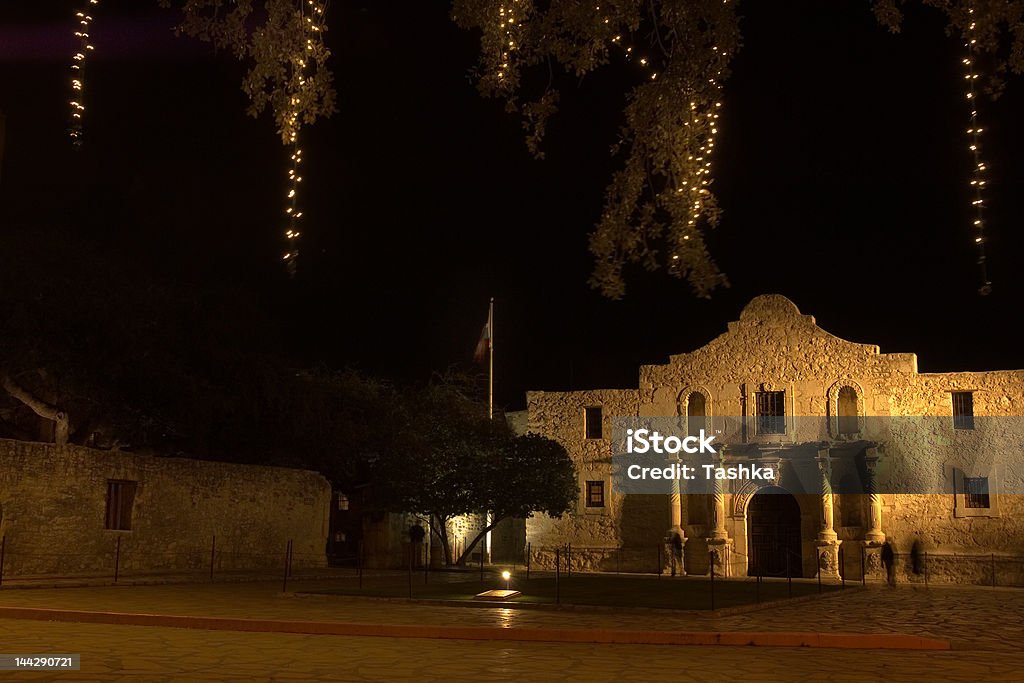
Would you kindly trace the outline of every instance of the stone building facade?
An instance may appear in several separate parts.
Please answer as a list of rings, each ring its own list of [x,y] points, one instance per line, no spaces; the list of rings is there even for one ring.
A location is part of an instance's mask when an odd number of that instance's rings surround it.
[[[0,440],[0,533],[4,546],[4,577],[109,575],[117,562],[120,572],[149,572],[208,571],[213,560],[215,570],[281,569],[288,540],[292,540],[293,567],[324,567],[331,493],[328,481],[314,471],[151,456],[66,445]]]
[[[1020,465],[1024,443],[1024,371],[918,373],[915,353],[881,353],[876,345],[847,342],[828,333],[783,296],[769,295],[754,298],[725,333],[693,352],[672,356],[667,364],[640,367],[638,389],[527,393],[529,429],[561,442],[576,463],[581,493],[575,511],[557,520],[541,516],[526,520],[534,564],[551,565],[554,548],[570,549],[574,570],[651,571],[674,567],[688,574],[707,574],[714,563],[716,575],[779,575],[859,578],[882,576],[881,549],[887,541],[897,554],[897,572],[906,580],[975,582],[1024,583],[1024,473]],[[716,466],[749,465],[772,470],[775,480],[715,480],[704,493],[625,494],[615,489],[613,428],[618,419],[669,416],[717,435],[720,446]]]

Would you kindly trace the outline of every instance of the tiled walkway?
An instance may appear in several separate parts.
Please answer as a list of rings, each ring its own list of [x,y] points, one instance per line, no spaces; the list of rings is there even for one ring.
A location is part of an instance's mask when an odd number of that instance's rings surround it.
[[[64,589],[0,590],[0,606],[12,606],[297,620],[531,628],[690,630],[738,630],[903,633],[952,639],[956,650],[949,652],[878,651],[810,649],[490,642],[302,635],[0,620],[0,649],[9,652],[81,652],[84,670],[74,680],[115,680],[118,671],[138,674],[141,680],[561,680],[600,681],[721,679],[722,674],[748,680],[916,681],[921,680],[1024,680],[1024,590],[982,588],[870,588],[813,601],[718,618],[686,614],[526,610],[507,608],[456,608],[338,597],[280,595],[280,583],[181,585]],[[65,680],[66,674],[25,674],[36,680]],[[325,587],[315,583],[295,584],[296,589]]]

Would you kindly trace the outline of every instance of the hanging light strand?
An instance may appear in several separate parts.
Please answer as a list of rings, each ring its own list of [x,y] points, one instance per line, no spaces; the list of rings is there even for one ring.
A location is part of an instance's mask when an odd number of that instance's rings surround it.
[[[986,295],[991,292],[991,283],[988,278],[985,243],[985,216],[984,192],[986,185],[986,174],[987,166],[981,157],[981,137],[983,130],[979,123],[976,84],[978,77],[975,64],[977,51],[976,21],[974,15],[975,10],[972,6],[968,11],[968,21],[965,45],[967,56],[962,60],[965,66],[967,86],[966,96],[970,110],[970,124],[967,130],[969,152],[973,161],[970,184],[972,191],[972,237],[977,250],[977,262],[979,266],[981,284],[978,290],[979,294]]]
[[[75,149],[80,149],[83,141],[85,105],[85,83],[86,65],[88,58],[94,47],[91,43],[90,33],[93,19],[92,12],[100,0],[85,0],[81,9],[75,12],[75,29],[74,34],[78,41],[78,45],[71,66],[71,76],[70,121],[69,134]]]
[[[303,153],[299,140],[303,91],[308,79],[312,60],[311,55],[322,42],[327,3],[317,0],[305,0],[299,4],[299,18],[303,28],[302,46],[300,51],[292,56],[291,63],[293,71],[294,91],[290,96],[291,108],[286,118],[285,127],[290,153],[290,163],[287,172],[285,211],[287,224],[284,232],[285,244],[283,259],[288,275],[294,277],[297,271],[299,251],[300,221],[303,216],[298,199],[300,186],[302,181],[301,168]]]

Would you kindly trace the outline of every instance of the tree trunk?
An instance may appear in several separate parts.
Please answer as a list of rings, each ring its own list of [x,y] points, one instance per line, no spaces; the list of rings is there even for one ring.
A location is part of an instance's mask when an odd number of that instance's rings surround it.
[[[463,554],[463,557],[468,557],[470,553],[482,539],[502,521],[508,517],[507,515],[499,517],[495,516],[492,521],[492,522],[479,532],[470,544],[468,544]]]
[[[13,381],[7,374],[1,374],[0,379],[0,384],[11,396],[20,401],[41,417],[55,421],[54,442],[59,445],[67,444],[70,432],[70,424],[67,413],[39,399]]]
[[[447,524],[448,518],[438,515],[430,514],[430,526],[432,533],[436,535],[441,543],[444,558],[445,566],[451,566],[453,562],[452,553],[447,531]]]

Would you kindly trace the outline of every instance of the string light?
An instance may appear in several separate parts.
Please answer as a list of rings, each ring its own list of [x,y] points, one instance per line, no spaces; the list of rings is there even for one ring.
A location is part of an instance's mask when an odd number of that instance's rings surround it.
[[[300,224],[303,214],[299,209],[299,188],[302,178],[300,171],[303,160],[303,151],[299,142],[301,123],[302,88],[307,82],[311,60],[307,53],[313,52],[323,40],[324,24],[326,18],[325,3],[318,0],[306,0],[305,5],[300,5],[300,22],[303,28],[303,38],[300,51],[292,56],[291,63],[296,90],[290,97],[291,108],[287,116],[285,129],[290,150],[290,162],[287,174],[285,213],[287,225],[284,231],[285,245],[283,259],[287,273],[291,276],[296,275],[299,252]]]
[[[962,60],[965,66],[967,86],[966,98],[970,109],[970,125],[967,132],[969,142],[968,147],[973,163],[970,184],[972,188],[972,233],[978,256],[977,262],[980,270],[981,284],[978,291],[980,295],[988,295],[991,291],[991,283],[988,278],[985,247],[984,190],[987,182],[985,176],[986,166],[981,156],[981,136],[984,130],[979,126],[977,95],[975,85],[978,75],[975,69],[975,58],[977,45],[976,26],[974,15],[975,9],[971,6],[968,10],[968,22],[965,45],[967,56]]]
[[[73,146],[77,149],[81,148],[83,137],[83,128],[85,108],[85,79],[86,63],[89,55],[94,49],[90,37],[91,25],[93,20],[92,12],[100,0],[86,0],[83,4],[81,10],[75,12],[75,29],[74,34],[78,41],[78,45],[71,66],[71,97],[69,102],[71,118],[69,133]]]

